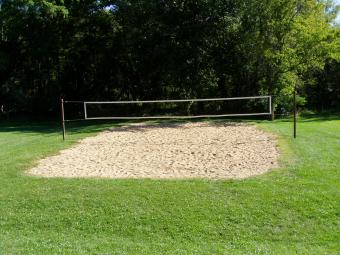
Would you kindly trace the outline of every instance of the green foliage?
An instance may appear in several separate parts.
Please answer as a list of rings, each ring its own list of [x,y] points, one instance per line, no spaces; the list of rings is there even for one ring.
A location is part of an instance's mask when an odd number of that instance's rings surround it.
[[[143,0],[139,1],[57,0],[52,1],[44,0],[5,0],[1,2],[0,17],[1,34],[0,47],[0,102],[13,111],[30,111],[34,110],[50,112],[57,110],[57,101],[60,96],[73,99],[103,100],[208,97],[271,94],[281,99],[276,101],[277,108],[289,106],[291,97],[286,93],[296,86],[300,88],[299,93],[305,92],[304,87],[314,81],[320,81],[317,77],[323,69],[327,61],[340,60],[340,44],[339,27],[332,25],[338,11],[333,1],[297,0],[250,0],[232,1],[228,0],[170,1],[155,1]]]
[[[322,72],[318,72],[316,76],[317,82],[313,83],[309,83],[305,88],[305,93],[308,97],[308,106],[313,109],[319,109],[323,110],[330,109],[340,109],[340,71],[339,73],[340,66],[340,62],[333,61],[327,61],[325,68]]]
[[[246,10],[247,19],[245,31],[252,34],[247,36],[245,40],[246,44],[256,45],[256,47],[247,47],[247,50],[251,50],[252,64],[260,67],[257,74],[262,93],[269,93],[278,97],[276,103],[282,107],[286,107],[291,104],[290,101],[291,97],[288,92],[292,92],[294,87],[302,87],[312,79],[314,74],[323,69],[326,61],[331,58],[335,57],[338,51],[337,47],[339,39],[335,29],[329,23],[329,16],[325,11],[326,7],[324,2],[317,2],[313,0],[307,1],[283,0],[275,0],[273,1],[262,1],[260,4],[255,1]],[[253,29],[247,29],[248,25],[253,26]],[[328,1],[328,7],[332,4]]]

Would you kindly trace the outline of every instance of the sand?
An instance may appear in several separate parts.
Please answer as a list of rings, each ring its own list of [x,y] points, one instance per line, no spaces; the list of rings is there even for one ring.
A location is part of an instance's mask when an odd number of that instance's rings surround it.
[[[44,177],[85,178],[91,177],[102,178],[137,178],[170,179],[202,178],[215,179],[239,179],[261,174],[278,167],[278,161],[279,153],[277,149],[277,142],[274,136],[260,130],[253,125],[234,123],[214,123],[200,122],[198,123],[172,124],[147,124],[143,123],[113,128],[101,133],[96,136],[84,139],[71,148],[63,150],[57,155],[40,160],[35,168],[29,170],[27,174]]]

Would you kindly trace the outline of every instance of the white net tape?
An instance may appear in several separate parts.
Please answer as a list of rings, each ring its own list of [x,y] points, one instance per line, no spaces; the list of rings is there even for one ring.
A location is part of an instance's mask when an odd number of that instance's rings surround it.
[[[163,100],[141,101],[88,101],[82,102],[84,107],[84,120],[117,120],[150,119],[184,119],[205,118],[209,118],[247,116],[264,116],[272,114],[272,100],[271,96],[255,96],[253,97],[243,97],[223,98],[201,99],[195,99],[173,100]],[[214,114],[201,114],[175,115],[139,116],[90,116],[88,108],[92,106],[124,105],[128,104],[130,105],[155,104],[160,103],[164,104],[185,103],[208,102],[239,101],[243,101],[245,100],[250,100],[254,101],[265,100],[265,110],[258,112],[251,112],[247,113],[245,112]],[[65,101],[68,102],[73,102],[71,101]]]

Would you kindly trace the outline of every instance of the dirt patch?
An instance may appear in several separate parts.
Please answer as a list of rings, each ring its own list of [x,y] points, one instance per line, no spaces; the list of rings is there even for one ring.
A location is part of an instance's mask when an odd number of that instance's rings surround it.
[[[94,137],[84,139],[72,148],[63,150],[57,155],[40,160],[37,166],[27,172],[32,175],[47,177],[64,177],[68,178],[89,177],[116,178],[144,178],[167,179],[199,178],[220,179],[239,179],[261,174],[278,167],[278,159],[279,155],[276,144],[276,139],[270,134],[264,132],[251,125],[235,123],[216,123],[198,122],[200,123],[168,124],[151,125],[143,123],[115,128],[101,133]]]

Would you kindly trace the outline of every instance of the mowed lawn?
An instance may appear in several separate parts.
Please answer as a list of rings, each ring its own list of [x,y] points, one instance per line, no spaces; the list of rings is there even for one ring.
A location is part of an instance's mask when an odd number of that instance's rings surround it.
[[[282,168],[258,177],[236,181],[216,181],[198,180],[176,181],[139,180],[71,179],[47,179],[24,176],[24,171],[40,158],[57,152],[61,149],[68,147],[78,139],[94,134],[108,126],[108,124],[84,126],[72,129],[67,141],[63,143],[56,123],[30,123],[1,122],[0,127],[0,254],[267,254],[340,254],[340,116],[322,116],[311,118],[302,118],[298,126],[299,130],[297,141],[292,140],[292,122],[287,120],[261,121],[256,124],[277,134],[280,142]]]

